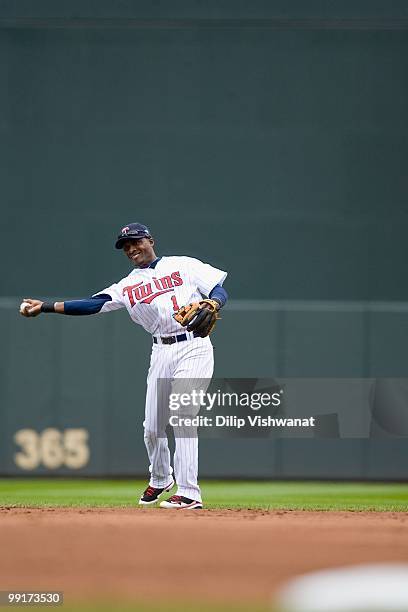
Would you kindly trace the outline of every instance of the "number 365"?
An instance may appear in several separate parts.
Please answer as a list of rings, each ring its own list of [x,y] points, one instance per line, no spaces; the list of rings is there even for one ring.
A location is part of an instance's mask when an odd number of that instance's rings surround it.
[[[15,443],[20,446],[21,450],[14,455],[15,464],[19,467],[25,470],[31,470],[37,468],[41,464],[50,469],[56,469],[63,466],[73,469],[78,469],[84,467],[89,461],[90,453],[88,442],[88,431],[83,428],[60,430],[53,428],[48,428],[39,433],[32,429],[22,429],[16,432],[14,436]]]

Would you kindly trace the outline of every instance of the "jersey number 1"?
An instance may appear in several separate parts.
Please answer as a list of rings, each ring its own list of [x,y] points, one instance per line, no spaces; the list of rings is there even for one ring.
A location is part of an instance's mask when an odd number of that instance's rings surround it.
[[[171,296],[172,304],[173,304],[173,308],[174,312],[177,312],[179,309],[179,307],[177,303],[176,296],[172,295],[174,296]]]

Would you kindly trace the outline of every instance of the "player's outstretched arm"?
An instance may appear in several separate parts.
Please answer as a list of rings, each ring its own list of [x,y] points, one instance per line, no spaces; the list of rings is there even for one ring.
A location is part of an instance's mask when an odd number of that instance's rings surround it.
[[[23,302],[20,307],[20,315],[27,317],[35,317],[44,312],[54,312],[64,314],[64,302],[56,302],[51,304],[44,302],[40,300],[29,298],[24,298]]]
[[[24,316],[29,317],[33,317],[37,316],[41,313],[55,313],[80,316],[95,314],[100,312],[106,302],[112,302],[112,296],[106,293],[104,294],[97,294],[89,298],[77,300],[70,300],[62,302],[45,302],[28,298],[24,298],[24,302],[20,305],[20,313]],[[121,303],[115,305],[114,309],[122,306]]]

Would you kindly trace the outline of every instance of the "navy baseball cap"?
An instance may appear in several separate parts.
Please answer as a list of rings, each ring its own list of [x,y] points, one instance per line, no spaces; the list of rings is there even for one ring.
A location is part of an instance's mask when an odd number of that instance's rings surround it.
[[[131,239],[150,238],[151,236],[149,229],[145,225],[138,223],[130,223],[122,228],[120,233],[117,238],[115,245],[115,249],[122,249],[123,245],[125,241]]]

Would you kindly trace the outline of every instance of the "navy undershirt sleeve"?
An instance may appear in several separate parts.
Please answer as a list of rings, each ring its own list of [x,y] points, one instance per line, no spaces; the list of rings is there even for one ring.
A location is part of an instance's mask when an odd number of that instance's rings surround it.
[[[225,304],[227,302],[228,296],[227,292],[225,290],[221,285],[217,284],[211,291],[208,298],[217,300],[220,304],[220,308],[222,308]]]
[[[81,316],[82,315],[89,315],[98,313],[102,308],[105,302],[113,300],[111,296],[107,294],[100,294],[86,299],[65,301],[64,304],[64,314],[71,315]]]

